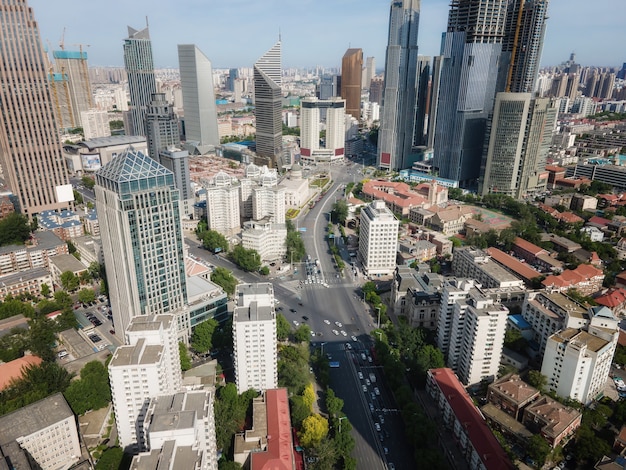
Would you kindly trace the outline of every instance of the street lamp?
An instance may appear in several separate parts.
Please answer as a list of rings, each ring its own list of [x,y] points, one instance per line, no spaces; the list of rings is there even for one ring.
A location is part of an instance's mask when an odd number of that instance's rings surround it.
[[[341,422],[343,419],[347,419],[348,418],[344,416],[344,417],[337,418],[339,419],[339,434],[341,434]]]
[[[382,341],[382,332],[378,331],[374,332],[378,335],[379,341]]]
[[[377,328],[380,328],[380,312],[381,308],[379,307],[375,307],[378,313]]]
[[[324,352],[323,349],[325,344],[327,344],[326,342],[322,342],[320,343],[321,347],[321,353],[323,356]]]

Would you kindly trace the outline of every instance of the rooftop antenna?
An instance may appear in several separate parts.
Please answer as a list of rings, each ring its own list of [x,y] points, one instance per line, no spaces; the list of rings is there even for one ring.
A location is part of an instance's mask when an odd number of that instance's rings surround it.
[[[148,17],[146,14],[146,25],[147,29],[149,26]]]
[[[279,26],[279,42],[280,42],[282,41],[281,36],[281,30]]]

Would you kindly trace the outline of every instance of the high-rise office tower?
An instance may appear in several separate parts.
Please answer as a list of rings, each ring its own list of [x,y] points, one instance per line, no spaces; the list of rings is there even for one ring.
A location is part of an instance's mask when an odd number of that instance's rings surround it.
[[[186,146],[188,151],[192,154],[204,154],[212,147],[219,145],[220,141],[218,132],[217,115],[213,83],[212,65],[208,58],[193,44],[178,45],[178,51],[184,114]]]
[[[425,142],[426,147],[430,149],[434,148],[434,141],[439,99],[440,81],[442,60],[442,56],[433,56],[432,69],[430,80],[427,113],[427,126]]]
[[[420,0],[392,0],[390,10],[388,45],[386,53],[384,86],[378,148],[378,167],[386,170],[402,169],[406,167],[413,142],[415,119],[415,111],[417,103],[417,87],[418,35]]]
[[[351,48],[347,50],[342,59],[341,90],[341,97],[346,100],[346,113],[358,120],[360,119],[360,111],[362,79],[363,56],[362,49],[358,48]]]
[[[549,0],[508,0],[507,13],[502,49],[502,54],[499,67],[501,76],[498,91],[530,93],[534,91],[534,87],[537,77],[546,26],[547,14]]]
[[[279,41],[264,54],[253,66],[256,131],[256,152],[263,162],[272,166],[281,165],[280,158],[282,154],[282,130],[281,53],[281,42]]]
[[[179,207],[181,219],[188,219],[193,215],[194,211],[195,197],[191,183],[189,164],[189,154],[187,150],[182,149],[175,147],[170,147],[160,151],[158,157],[161,164],[173,173],[175,187],[180,191]]]
[[[250,389],[263,391],[277,387],[277,354],[276,313],[274,307],[274,291],[271,283],[259,283],[255,284],[237,284],[235,295],[235,306],[233,314],[233,334],[234,360],[236,383],[238,392],[242,393]]]
[[[369,98],[370,102],[379,104],[382,103],[382,99],[384,87],[384,80],[380,78],[373,78],[370,84],[370,93]]]
[[[81,46],[81,51],[74,51],[62,50],[53,52],[53,57],[55,61],[55,67],[58,72],[67,77],[67,83],[69,90],[70,103],[71,107],[72,125],[74,127],[82,126],[82,113],[94,107],[94,102],[89,77],[87,59],[87,52],[83,51]]]
[[[61,153],[61,144],[55,123],[55,116],[47,76],[47,67],[37,23],[34,18],[34,13],[25,0],[0,0],[0,57],[0,160],[3,177],[16,198],[19,211],[29,217],[46,210],[56,210],[68,207],[67,199],[56,190],[68,182],[65,162]]]
[[[507,0],[451,0],[447,31],[444,35],[442,50],[443,57],[434,145],[434,165],[438,170],[439,176],[457,181],[463,187],[475,186],[478,179],[488,116],[492,112],[496,89],[498,63],[502,49]]]
[[[361,224],[359,240],[359,255],[363,265],[364,272],[369,276],[379,274],[385,275],[393,273],[396,265],[397,242],[399,222],[383,200],[375,200],[363,208],[360,216]]]
[[[415,146],[425,146],[427,138],[427,131],[426,126],[428,123],[427,117],[430,104],[430,92],[431,58],[427,56],[418,56],[417,72],[418,76],[417,101],[416,116],[415,120],[414,143]]]
[[[239,69],[235,68],[231,68],[230,70],[229,68],[229,74],[227,80],[227,89],[230,91],[235,91],[235,81],[240,78],[239,73]]]
[[[547,153],[550,145],[557,115],[557,111],[554,101],[548,98],[532,98],[532,93],[498,93],[490,126],[490,137],[482,166],[479,190],[481,194],[500,193],[519,199],[546,191],[547,175],[545,171]]]
[[[376,75],[375,66],[376,66],[375,57],[367,57],[365,63],[364,72],[364,76],[362,84],[362,89],[369,90],[372,78]]]
[[[127,74],[130,98],[130,109],[127,124],[126,135],[138,135],[145,136],[145,117],[148,106],[152,100],[152,96],[156,91],[156,83],[151,42],[147,25],[143,30],[138,31],[128,26],[128,37],[124,41],[124,61]]]
[[[176,312],[188,303],[184,261],[182,229],[179,216],[180,192],[176,189],[173,173],[146,155],[130,147],[96,173],[96,205],[101,232],[103,251],[108,274],[109,290],[115,328],[121,338],[132,318],[142,315]]]
[[[107,110],[91,109],[90,110],[81,112],[81,118],[84,136],[85,140],[89,140],[95,138],[112,136],[108,118],[108,114]]]
[[[166,101],[164,93],[155,93],[152,97],[151,103],[147,106],[145,127],[149,156],[159,163],[159,155],[161,151],[173,146],[180,147],[180,135],[178,122],[178,118],[171,105]]]

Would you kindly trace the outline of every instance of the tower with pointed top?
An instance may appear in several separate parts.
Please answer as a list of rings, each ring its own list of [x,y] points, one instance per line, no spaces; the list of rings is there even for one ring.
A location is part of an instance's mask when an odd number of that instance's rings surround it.
[[[148,26],[139,31],[129,26],[128,31],[128,37],[124,41],[124,61],[128,79],[130,102],[130,107],[126,131],[126,135],[146,135],[145,120],[147,109],[151,102],[152,96],[156,91],[156,83],[152,49]]]
[[[265,53],[253,66],[256,131],[256,152],[263,162],[273,166],[280,166],[282,151],[282,126],[281,57],[281,44],[280,40]]]
[[[420,0],[392,0],[390,8],[388,46],[386,51],[385,72],[379,139],[378,168],[391,170],[407,168],[408,158],[412,149],[417,99],[418,74],[417,70],[418,60],[418,35]]]
[[[210,147],[218,146],[220,142],[218,130],[216,105],[213,84],[213,78],[212,65],[209,59],[202,53],[198,47],[192,44],[180,44],[178,48],[178,52],[183,103],[185,128],[186,147],[190,154],[205,154]]]

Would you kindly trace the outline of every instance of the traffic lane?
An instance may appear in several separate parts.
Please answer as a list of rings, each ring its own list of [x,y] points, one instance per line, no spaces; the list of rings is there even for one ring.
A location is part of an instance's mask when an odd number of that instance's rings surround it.
[[[308,307],[318,316],[329,319],[333,323],[336,321],[342,322],[343,327],[338,329],[343,329],[349,336],[353,335],[358,336],[366,332],[365,325],[366,316],[358,310],[351,300],[351,292],[340,286],[334,287],[326,288],[315,288],[307,291]]]
[[[354,372],[350,370],[349,359],[343,350],[336,354],[339,360],[340,368],[330,368],[330,384],[337,396],[344,400],[343,410],[353,427],[352,434],[355,441],[355,447],[352,455],[356,457],[358,462],[357,468],[377,469],[385,467],[380,455],[378,437],[372,425],[369,408],[365,395]]]

